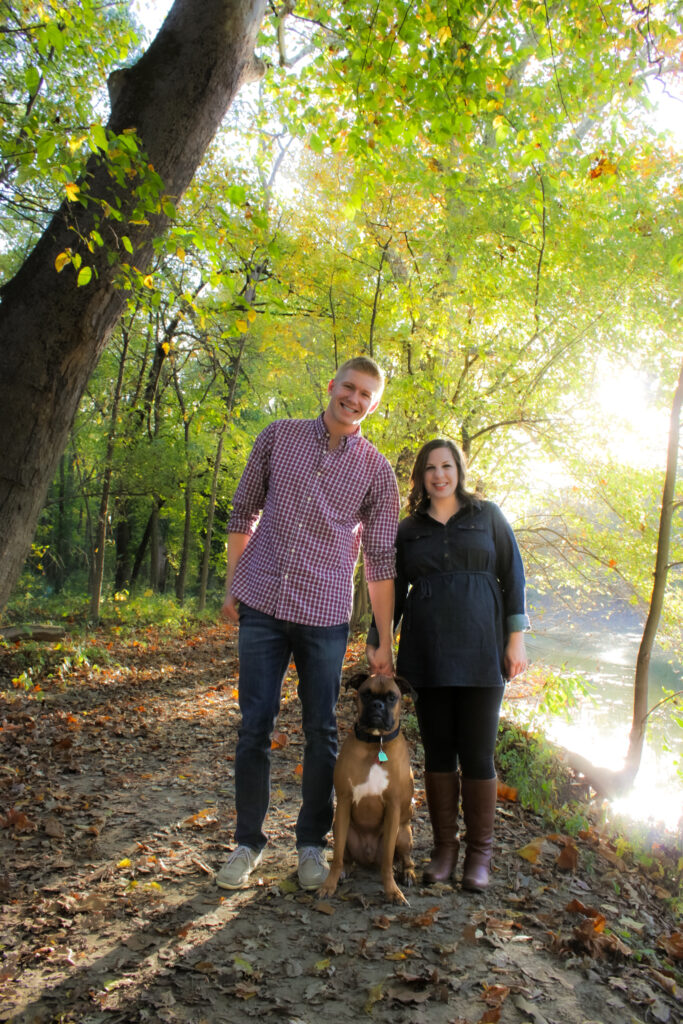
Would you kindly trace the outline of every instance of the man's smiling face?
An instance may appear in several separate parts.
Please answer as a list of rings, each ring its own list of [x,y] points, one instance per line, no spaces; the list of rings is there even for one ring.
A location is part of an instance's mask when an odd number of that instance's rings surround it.
[[[381,383],[371,375],[352,369],[348,369],[331,381],[328,386],[329,401],[325,414],[325,421],[330,433],[349,434],[354,432],[368,413],[372,412],[378,406],[381,395]]]

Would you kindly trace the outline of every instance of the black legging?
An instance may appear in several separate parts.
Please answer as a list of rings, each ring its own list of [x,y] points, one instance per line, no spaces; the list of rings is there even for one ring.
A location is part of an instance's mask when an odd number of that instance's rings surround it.
[[[504,687],[453,687],[419,687],[416,711],[425,753],[425,770],[431,772],[451,772],[456,770],[459,761],[463,778],[487,780],[495,777],[494,752],[501,706]]]

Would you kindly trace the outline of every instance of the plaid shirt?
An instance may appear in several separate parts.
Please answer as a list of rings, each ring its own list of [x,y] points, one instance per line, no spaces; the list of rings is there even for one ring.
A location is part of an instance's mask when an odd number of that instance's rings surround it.
[[[353,572],[362,539],[367,580],[372,581],[395,577],[395,542],[399,504],[397,483],[388,461],[359,432],[342,438],[336,450],[328,447],[329,436],[322,415],[315,420],[281,420],[273,422],[258,435],[235,495],[228,531],[252,535],[237,565],[231,593],[239,600],[273,617],[307,625],[324,626],[342,624],[350,619],[353,591]]]

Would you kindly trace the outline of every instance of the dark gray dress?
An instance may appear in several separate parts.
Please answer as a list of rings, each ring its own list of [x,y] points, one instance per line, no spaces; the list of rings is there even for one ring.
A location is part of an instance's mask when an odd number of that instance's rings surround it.
[[[397,536],[397,577],[395,585],[395,626],[402,618],[396,671],[416,687],[472,686],[493,687],[504,686],[503,655],[509,633],[527,628],[524,569],[513,531],[498,506],[491,502],[476,500],[472,505],[461,509],[444,525],[427,514],[418,512],[401,521]],[[377,644],[377,634],[371,629],[368,641]]]

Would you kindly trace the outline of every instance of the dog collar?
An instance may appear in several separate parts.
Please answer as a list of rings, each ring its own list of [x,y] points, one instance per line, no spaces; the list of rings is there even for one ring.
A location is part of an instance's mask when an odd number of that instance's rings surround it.
[[[365,743],[380,743],[380,752],[377,756],[379,761],[386,761],[387,757],[384,751],[384,742],[388,743],[390,739],[395,739],[400,731],[400,726],[396,726],[393,732],[386,732],[378,736],[373,732],[367,732],[363,729],[358,728],[357,721],[353,727],[355,734],[355,738]]]

